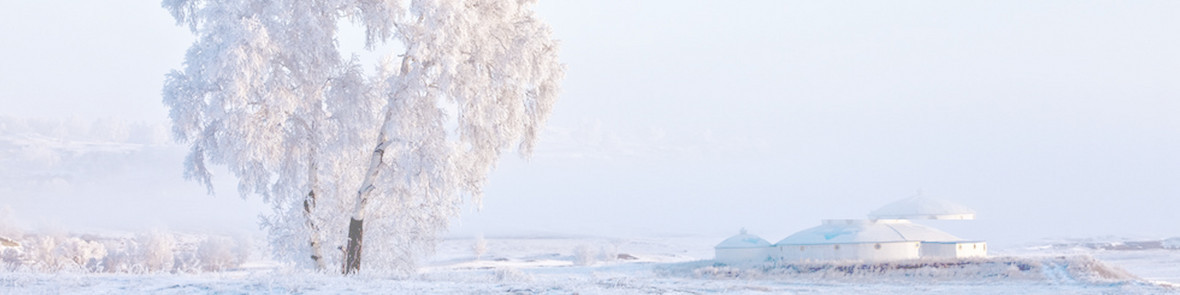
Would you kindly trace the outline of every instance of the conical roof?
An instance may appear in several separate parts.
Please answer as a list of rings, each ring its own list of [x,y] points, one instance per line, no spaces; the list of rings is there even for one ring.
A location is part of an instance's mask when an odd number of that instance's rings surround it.
[[[882,219],[928,219],[951,220],[972,220],[975,216],[975,212],[971,209],[959,204],[944,200],[927,198],[922,196],[916,196],[888,204],[878,209],[871,212],[868,217],[875,220]]]
[[[772,245],[766,240],[757,236],[748,234],[745,229],[742,229],[739,234],[731,237],[723,241],[714,248],[754,248],[769,247]]]
[[[824,220],[822,225],[804,230],[794,234],[778,242],[777,245],[843,244],[910,241],[946,242],[953,241],[963,240],[945,232],[919,224],[912,223],[907,220]]]

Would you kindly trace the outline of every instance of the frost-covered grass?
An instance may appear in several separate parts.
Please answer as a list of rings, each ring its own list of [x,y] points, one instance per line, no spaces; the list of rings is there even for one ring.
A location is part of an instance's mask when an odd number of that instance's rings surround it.
[[[326,294],[349,293],[386,294],[694,294],[706,293],[727,294],[902,294],[925,293],[974,294],[1163,294],[1180,292],[1176,286],[1139,279],[1144,274],[1125,272],[1118,266],[1095,258],[1106,254],[1039,252],[993,258],[962,260],[922,260],[869,264],[850,262],[765,265],[754,267],[731,267],[710,262],[712,238],[652,238],[636,239],[574,238],[489,238],[444,240],[434,257],[424,263],[418,274],[408,277],[370,273],[346,277],[293,270],[263,261],[254,261],[226,271],[162,273],[105,273],[8,271],[0,272],[0,294],[52,293],[73,294],[290,294]],[[1159,261],[1173,261],[1180,257],[1180,251],[1140,252]],[[481,252],[472,250],[479,243],[486,248]],[[615,259],[604,259],[601,255],[614,253]]]
[[[901,282],[905,283],[958,281],[972,282],[1033,281],[1070,284],[1108,284],[1131,283],[1141,279],[1121,269],[1107,265],[1089,256],[1058,256],[1054,257],[1009,257],[950,259],[924,259],[890,262],[829,262],[777,263],[749,266],[728,266],[720,264],[692,267],[692,277],[712,279],[758,279],[793,280],[883,282]],[[676,268],[669,268],[669,272],[676,273]]]

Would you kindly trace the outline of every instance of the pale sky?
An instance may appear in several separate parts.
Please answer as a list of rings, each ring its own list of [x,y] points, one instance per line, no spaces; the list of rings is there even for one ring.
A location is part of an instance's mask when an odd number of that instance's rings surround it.
[[[773,242],[828,218],[857,218],[882,205],[917,193],[962,203],[978,211],[978,221],[934,224],[960,237],[1014,243],[1042,238],[1116,236],[1155,238],[1180,236],[1180,68],[1180,1],[909,1],[895,2],[733,1],[540,1],[539,14],[553,25],[568,69],[562,95],[535,157],[527,163],[507,155],[487,188],[483,211],[467,213],[454,235],[541,233],[584,234],[702,234],[722,237],[743,227]],[[0,1],[0,116],[121,118],[162,123],[167,117],[159,95],[165,72],[178,67],[193,37],[153,1]],[[230,189],[208,202],[239,201]]]

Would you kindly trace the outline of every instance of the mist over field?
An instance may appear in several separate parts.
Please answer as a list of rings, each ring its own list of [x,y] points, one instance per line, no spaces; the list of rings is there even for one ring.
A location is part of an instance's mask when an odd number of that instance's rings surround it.
[[[820,293],[875,290],[902,293],[915,284],[931,292],[1175,292],[1180,276],[1167,266],[1179,257],[1180,159],[1180,34],[1179,3],[1164,1],[1124,2],[846,2],[756,1],[736,3],[697,1],[540,1],[529,8],[552,29],[564,75],[551,113],[538,131],[532,156],[520,159],[511,145],[487,175],[478,204],[465,196],[432,254],[413,258],[420,267],[412,274],[372,274],[353,279],[308,273],[314,293],[333,293],[353,284],[358,292],[383,293],[382,280],[408,280],[404,292],[465,289],[536,293],[603,292],[740,292]],[[0,163],[0,236],[27,248],[1,256],[0,285],[12,291],[87,293],[141,277],[150,282],[131,289],[144,293],[291,292],[312,287],[274,274],[307,269],[274,257],[274,234],[261,226],[275,204],[257,195],[240,196],[238,178],[224,165],[211,165],[213,195],[202,184],[184,177],[192,143],[177,141],[163,89],[168,71],[185,69],[186,50],[200,38],[159,3],[74,3],[39,1],[0,3]],[[883,205],[917,195],[961,203],[977,213],[974,221],[916,221],[961,237],[987,241],[996,260],[953,270],[931,270],[931,280],[954,282],[942,287],[890,277],[830,279],[831,273],[784,274],[781,267],[754,271],[711,264],[714,245],[744,229],[773,243],[829,219],[859,219]],[[366,49],[364,25],[345,20],[335,38],[343,61],[352,56],[364,75],[377,75],[379,61],[407,50],[400,40]],[[346,236],[327,240],[330,257],[341,257]],[[989,273],[1000,286],[990,289],[966,273]],[[359,128],[357,138],[376,137],[380,119]],[[63,271],[77,277],[65,285],[44,274]],[[360,179],[342,179],[339,191],[355,193]],[[211,274],[228,276],[229,289],[215,289]],[[251,285],[258,276],[273,283],[274,288]],[[347,215],[328,226],[347,229]],[[132,267],[151,258],[170,263]],[[92,273],[126,276],[107,280]]]

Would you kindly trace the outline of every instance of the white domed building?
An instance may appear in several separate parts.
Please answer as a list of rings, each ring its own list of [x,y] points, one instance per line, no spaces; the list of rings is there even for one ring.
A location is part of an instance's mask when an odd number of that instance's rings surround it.
[[[796,261],[819,260],[852,260],[879,261],[913,259],[928,257],[963,257],[984,256],[986,252],[986,243],[979,241],[968,241],[936,229],[906,220],[896,219],[868,220],[857,220],[824,220],[822,225],[804,230],[787,237],[774,245],[777,251],[772,255],[776,260]],[[965,247],[965,251],[952,251]]]
[[[821,225],[795,233],[774,244],[759,249],[762,239],[745,233],[729,238],[716,247],[716,262],[729,264],[768,261],[826,261],[837,260],[882,261],[928,258],[957,258],[986,256],[987,250],[986,241],[966,240],[928,226],[914,223],[909,219],[974,220],[975,212],[966,207],[946,201],[915,197],[892,203],[870,213],[868,219],[824,220]],[[764,251],[764,256],[757,256],[759,251]]]
[[[734,264],[757,263],[766,262],[771,259],[771,255],[772,245],[766,240],[760,237],[748,234],[745,229],[742,229],[739,234],[726,239],[715,247],[715,261],[727,264]]]

